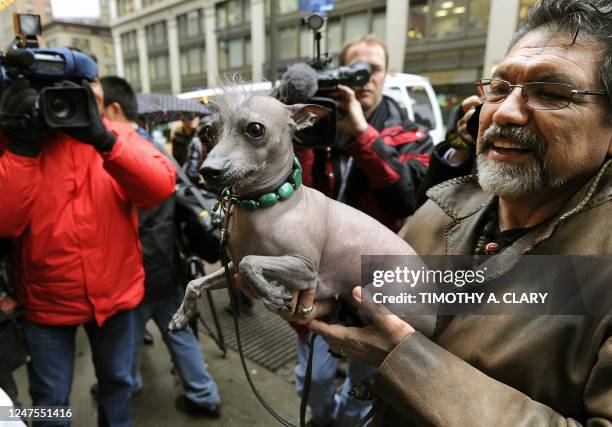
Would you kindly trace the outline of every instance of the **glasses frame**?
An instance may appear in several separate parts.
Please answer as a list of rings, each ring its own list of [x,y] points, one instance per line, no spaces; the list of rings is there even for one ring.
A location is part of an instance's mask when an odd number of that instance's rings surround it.
[[[575,95],[587,95],[606,96],[608,95],[606,91],[592,91],[576,89],[572,85],[564,83],[548,82],[529,82],[522,84],[514,84],[502,79],[482,79],[477,81],[475,85],[478,90],[482,91],[483,96],[478,95],[480,99],[486,103],[499,104],[506,100],[516,87],[521,88],[521,96],[526,105],[531,109],[536,110],[551,111],[563,109],[570,105],[573,101]],[[529,99],[524,87],[533,84],[544,84],[562,86],[567,87],[571,89],[571,96],[566,105],[556,108],[547,108],[535,107],[529,104]],[[503,82],[509,85],[510,90],[503,98],[498,101],[486,101],[484,92],[485,94],[484,86],[489,86],[494,82]]]

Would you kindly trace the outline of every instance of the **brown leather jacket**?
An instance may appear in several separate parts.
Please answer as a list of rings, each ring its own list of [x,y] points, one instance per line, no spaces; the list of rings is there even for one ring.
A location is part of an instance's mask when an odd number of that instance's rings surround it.
[[[435,336],[431,341],[418,333],[408,337],[390,353],[378,370],[372,386],[377,408],[373,425],[482,426],[534,426],[563,425],[612,426],[612,316],[457,316],[440,318]],[[517,254],[612,255],[612,160],[608,159],[595,177],[578,192],[555,217],[536,227],[505,250]],[[470,254],[478,232],[477,225],[488,205],[496,201],[479,187],[474,175],[445,182],[429,190],[430,199],[408,222],[399,234],[421,254]]]

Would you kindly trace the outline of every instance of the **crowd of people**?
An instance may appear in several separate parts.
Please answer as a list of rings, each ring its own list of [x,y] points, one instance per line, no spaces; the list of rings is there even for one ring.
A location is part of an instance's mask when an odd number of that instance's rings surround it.
[[[477,81],[475,95],[463,101],[457,127],[444,142],[434,146],[426,130],[410,121],[392,99],[382,95],[389,57],[384,42],[371,34],[346,42],[339,57],[343,65],[364,61],[372,67],[372,76],[363,87],[338,86],[336,95],[342,116],[335,145],[325,149],[295,149],[302,165],[304,183],[373,217],[406,240],[421,255],[517,255],[560,255],[610,257],[612,248],[612,7],[608,0],[541,0],[531,10],[490,79]],[[68,406],[74,366],[76,329],[82,325],[87,333],[98,383],[92,389],[98,402],[98,425],[132,426],[130,398],[142,388],[138,362],[147,321],[157,324],[185,389],[176,400],[177,410],[209,417],[221,417],[218,387],[206,367],[198,341],[191,328],[168,334],[167,325],[180,304],[180,289],[186,282],[179,267],[174,221],[176,166],[138,123],[136,95],[124,78],[109,76],[86,82],[91,126],[54,131],[17,122],[0,132],[0,237],[9,238],[8,273],[0,276],[11,295],[0,293],[0,313],[20,314],[0,317],[23,331],[30,395],[34,406]],[[368,303],[356,283],[352,304],[371,315],[367,326],[351,326],[322,320],[338,310],[339,300],[314,300],[314,291],[301,291],[295,313],[279,313],[296,329],[298,358],[295,374],[297,394],[303,393],[308,353],[314,352],[310,398],[311,426],[352,426],[373,415],[370,425],[490,426],[495,425],[612,425],[612,315],[439,315],[433,336],[424,336],[403,319]],[[195,180],[206,146],[190,144],[196,131],[187,120],[174,135],[173,155]],[[0,109],[17,115],[31,113],[38,95],[28,84],[15,84],[2,93]],[[16,402],[18,398],[9,372],[0,372],[0,387]],[[338,359],[347,358],[345,383],[337,388]],[[511,282],[525,279],[506,264],[503,272]],[[246,296],[257,295],[245,282],[237,281]],[[309,346],[312,332],[322,337]]]

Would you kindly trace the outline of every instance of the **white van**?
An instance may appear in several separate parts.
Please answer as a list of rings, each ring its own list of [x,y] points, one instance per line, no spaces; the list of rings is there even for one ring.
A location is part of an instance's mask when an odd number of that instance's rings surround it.
[[[398,103],[409,119],[429,129],[434,145],[444,140],[445,132],[441,111],[437,101],[436,95],[428,79],[419,75],[399,73],[388,73],[384,87],[384,94],[392,98]],[[208,102],[208,99],[221,94],[222,90],[218,88],[212,88],[188,92],[178,95],[182,99],[193,99]],[[266,91],[272,88],[272,82],[258,82],[245,85],[250,91]]]
[[[388,73],[384,85],[384,94],[394,99],[404,111],[409,119],[424,127],[428,128],[434,144],[437,144],[445,139],[445,129],[441,112],[435,92],[428,79],[419,75],[400,73]]]

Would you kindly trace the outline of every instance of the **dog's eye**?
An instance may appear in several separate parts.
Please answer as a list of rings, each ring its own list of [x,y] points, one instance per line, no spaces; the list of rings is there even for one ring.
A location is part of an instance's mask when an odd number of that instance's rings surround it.
[[[264,135],[265,131],[265,127],[260,123],[254,122],[250,122],[246,127],[245,131],[247,135],[254,139],[258,139],[262,137]]]

